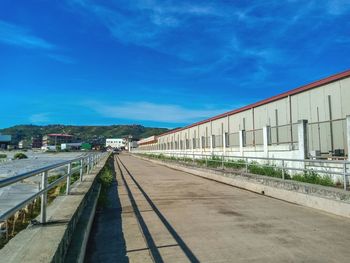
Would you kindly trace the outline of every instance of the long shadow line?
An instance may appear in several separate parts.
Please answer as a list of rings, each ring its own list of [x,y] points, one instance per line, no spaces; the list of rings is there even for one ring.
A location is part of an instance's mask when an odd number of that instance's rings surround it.
[[[195,263],[200,262],[190,249],[182,239],[177,233],[176,231],[166,219],[149,197],[143,189],[135,179],[120,159],[121,158],[117,157],[121,164],[135,184],[142,193],[150,205],[164,225],[179,245],[190,261]]]
[[[119,164],[119,162],[123,165],[118,157],[117,158],[117,162],[118,169],[121,175],[121,177],[127,190],[130,201],[136,216],[138,220],[143,233],[150,251],[155,262],[163,263],[164,262],[156,245],[146,224],[142,216],[135,200],[129,187],[129,186],[126,181],[122,170]]]

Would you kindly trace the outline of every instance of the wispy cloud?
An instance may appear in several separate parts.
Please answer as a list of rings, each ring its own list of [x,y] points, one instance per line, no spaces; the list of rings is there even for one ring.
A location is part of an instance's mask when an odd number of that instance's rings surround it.
[[[69,64],[75,64],[76,62],[76,60],[70,57],[65,55],[55,54],[48,54],[47,56],[52,59],[62,63]]]
[[[168,123],[188,123],[206,118],[217,115],[223,112],[228,111],[228,109],[208,109],[202,110],[186,108],[178,105],[166,104],[158,104],[147,102],[129,102],[118,105],[106,105],[102,103],[96,102],[89,102],[85,104],[85,105],[101,114],[102,116],[111,118],[126,119],[138,121],[154,121]]]
[[[163,0],[137,0],[133,1],[121,0],[108,3],[94,0],[67,0],[74,11],[85,15],[88,20],[92,18],[102,24],[107,28],[114,39],[127,45],[135,45],[153,49],[158,52],[173,56],[186,63],[172,70],[192,76],[199,75],[219,74],[223,78],[234,81],[241,78],[240,74],[234,71],[240,65],[248,65],[251,73],[241,82],[247,84],[258,79],[263,82],[268,76],[271,67],[286,63],[294,63],[296,57],[300,55],[298,50],[290,47],[299,41],[312,53],[318,56],[321,51],[326,49],[332,45],[332,41],[319,41],[323,44],[315,46],[314,41],[310,36],[315,35],[322,25],[339,16],[345,15],[350,9],[350,2],[346,0],[311,0],[306,2],[299,0],[277,1],[272,0],[243,2],[235,1],[204,1],[198,2]]]
[[[29,118],[30,123],[35,124],[41,124],[48,123],[50,120],[50,113],[35,113],[37,114],[32,114]]]
[[[350,8],[350,1],[348,0],[328,0],[326,1],[325,2],[325,7],[328,12],[333,15],[341,15],[345,13],[349,12]]]
[[[13,24],[0,20],[0,43],[12,46],[17,47],[28,49],[37,50],[45,54],[49,58],[56,61],[67,64],[72,64],[76,63],[76,60],[69,56],[60,54],[62,50],[56,45],[44,39],[33,34],[29,29]]]
[[[16,25],[5,22],[0,20],[0,42],[5,44],[23,47],[23,48],[52,50],[56,48],[56,46],[49,42],[44,39],[34,35],[27,29]]]

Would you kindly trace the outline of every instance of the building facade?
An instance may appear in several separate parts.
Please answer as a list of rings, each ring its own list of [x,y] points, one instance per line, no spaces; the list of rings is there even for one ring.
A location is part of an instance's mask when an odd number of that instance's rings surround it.
[[[0,149],[8,149],[6,148],[10,145],[12,138],[12,136],[10,135],[1,135],[0,133]]]
[[[44,136],[43,137],[42,142],[42,146],[44,147],[51,146],[55,146],[60,145],[63,143],[72,143],[73,141],[73,136],[68,134],[49,134]]]
[[[36,137],[32,137],[31,140],[31,147],[35,149],[36,148],[40,149],[42,146],[43,142],[43,138],[40,136]]]
[[[156,142],[151,144],[139,143],[139,150],[162,152],[175,151],[194,152],[221,153],[244,156],[295,158],[348,156],[348,140],[347,117],[350,113],[350,70],[343,72],[264,100],[214,117],[158,136]]]
[[[125,139],[119,138],[108,138],[110,139],[106,139],[106,148],[120,149],[125,148],[126,143]]]

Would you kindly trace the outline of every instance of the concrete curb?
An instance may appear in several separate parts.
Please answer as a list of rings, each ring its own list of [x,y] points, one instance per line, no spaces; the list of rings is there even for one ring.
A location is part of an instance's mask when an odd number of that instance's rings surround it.
[[[348,202],[318,195],[311,193],[303,193],[295,191],[289,187],[289,189],[284,189],[282,184],[278,184],[276,188],[262,183],[262,181],[281,181],[281,179],[271,178],[255,175],[256,181],[242,175],[233,175],[229,177],[223,172],[213,171],[206,169],[201,169],[194,167],[187,167],[182,165],[169,163],[157,160],[155,160],[133,155],[137,158],[165,166],[169,168],[178,170],[208,179],[223,183],[257,193],[289,202],[324,211],[336,215],[350,218],[350,203]],[[310,184],[293,181],[292,183],[301,186],[310,187]],[[334,192],[338,194],[343,193],[347,197],[350,193],[344,193],[340,190],[334,188]],[[311,185],[311,187],[317,187],[323,189],[326,187]],[[326,189],[332,192],[332,189]]]
[[[101,185],[95,183],[93,187],[93,193],[89,197],[87,203],[88,203],[85,207],[83,212],[79,219],[79,221],[76,226],[76,230],[74,231],[74,235],[70,243],[67,254],[65,258],[64,262],[69,263],[69,262],[80,263],[84,262],[86,251],[86,249],[91,230],[95,215],[98,200],[101,188]]]

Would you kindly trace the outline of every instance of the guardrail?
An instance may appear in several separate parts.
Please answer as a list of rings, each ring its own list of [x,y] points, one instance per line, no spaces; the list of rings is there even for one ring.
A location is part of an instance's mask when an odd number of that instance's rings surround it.
[[[158,155],[162,155],[169,158],[175,158],[180,161],[191,162],[195,163],[196,161],[201,160],[206,167],[207,167],[214,163],[219,164],[214,166],[224,169],[230,167],[239,167],[247,173],[249,172],[249,167],[254,165],[262,167],[268,167],[273,168],[279,171],[282,179],[286,179],[288,172],[294,173],[298,171],[305,173],[317,173],[329,175],[336,175],[341,176],[344,190],[347,190],[348,180],[350,174],[348,170],[350,166],[350,162],[346,160],[324,160],[302,159],[293,159],[256,157],[242,156],[220,155],[201,153],[168,152],[133,151],[133,153],[139,154]]]
[[[86,156],[81,157],[66,161],[44,167],[38,169],[0,180],[0,188],[6,187],[22,181],[25,179],[36,176],[41,175],[41,182],[39,191],[31,195],[24,200],[17,204],[0,215],[0,222],[5,220],[14,214],[18,211],[22,209],[28,204],[40,196],[41,200],[40,221],[42,223],[46,223],[47,195],[48,191],[58,185],[62,181],[66,180],[66,195],[69,195],[70,191],[71,175],[79,171],[80,182],[83,180],[84,170],[85,168],[87,175],[91,171],[96,164],[107,154],[105,153],[93,153]],[[48,175],[49,171],[66,166],[67,168],[67,173],[64,174],[59,178],[49,184],[48,183]],[[79,164],[77,167],[73,168],[74,162]]]

